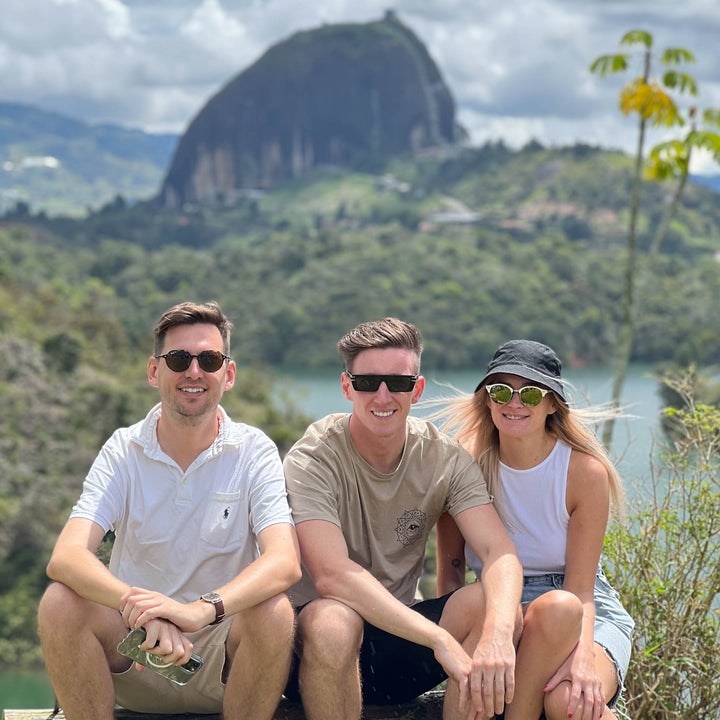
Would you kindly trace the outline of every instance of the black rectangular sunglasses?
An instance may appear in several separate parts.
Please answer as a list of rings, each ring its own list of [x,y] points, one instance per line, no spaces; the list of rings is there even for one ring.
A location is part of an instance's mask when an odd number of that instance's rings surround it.
[[[412,391],[417,381],[419,376],[415,375],[386,375],[364,374],[354,375],[346,371],[347,376],[355,390],[361,392],[376,392],[384,381],[389,392],[408,392]]]

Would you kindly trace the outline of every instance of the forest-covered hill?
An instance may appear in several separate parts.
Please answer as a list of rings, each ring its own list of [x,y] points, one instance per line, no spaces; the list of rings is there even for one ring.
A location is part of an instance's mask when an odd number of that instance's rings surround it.
[[[115,427],[136,420],[156,398],[143,379],[155,319],[166,307],[180,300],[218,300],[236,325],[232,355],[248,369],[227,399],[232,415],[265,427],[283,448],[301,433],[306,423],[273,383],[270,365],[337,365],[336,340],[357,322],[392,314],[418,324],[426,340],[425,368],[483,366],[496,345],[511,337],[528,337],[552,344],[566,363],[608,363],[618,338],[632,160],[626,156],[585,146],[549,150],[533,143],[517,153],[495,143],[443,157],[394,159],[377,176],[328,168],[269,192],[238,198],[232,205],[204,206],[172,212],[148,201],[131,205],[119,197],[83,219],[49,217],[22,206],[0,217],[0,528],[0,657],[10,664],[31,664],[39,659],[34,623],[34,606],[45,581],[44,568],[52,544],[97,449]],[[636,360],[707,364],[720,362],[720,202],[712,190],[692,184],[686,191],[666,241],[654,264],[639,263]],[[644,188],[639,243],[646,248],[662,213],[667,189],[649,184]]]
[[[454,157],[392,160],[380,176],[328,169],[270,192],[249,195],[228,206],[200,206],[173,213],[149,202],[128,207],[121,198],[83,220],[6,215],[5,230],[18,239],[10,272],[30,292],[60,284],[58,305],[66,304],[65,291],[77,298],[89,284],[107,297],[103,302],[134,345],[140,343],[155,317],[166,305],[186,296],[219,299],[241,329],[244,342],[235,350],[238,361],[250,363],[324,365],[335,362],[334,341],[353,323],[392,312],[417,322],[427,337],[426,363],[438,367],[461,367],[479,361],[507,336],[531,336],[552,343],[569,363],[608,362],[617,336],[632,164],[627,156],[584,146],[548,150],[535,143],[516,153],[499,144],[461,151]],[[720,330],[716,306],[720,245],[720,203],[710,189],[690,185],[655,264],[637,278],[644,303],[639,319],[636,360],[717,361]],[[647,247],[663,211],[667,187],[646,184],[638,245]]]
[[[178,138],[171,134],[152,134],[108,124],[91,125],[81,120],[19,104],[0,102],[0,213],[14,207],[19,202],[28,205],[33,212],[43,211],[48,214],[83,216],[90,209],[97,209],[120,194],[129,202],[152,197],[157,193]]]

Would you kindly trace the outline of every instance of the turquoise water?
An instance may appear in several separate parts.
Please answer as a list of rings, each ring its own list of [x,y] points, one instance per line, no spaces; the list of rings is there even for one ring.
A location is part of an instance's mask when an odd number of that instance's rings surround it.
[[[52,708],[54,703],[54,694],[50,683],[46,675],[40,672],[17,673],[4,671],[0,675],[0,713],[6,709],[41,708]]]

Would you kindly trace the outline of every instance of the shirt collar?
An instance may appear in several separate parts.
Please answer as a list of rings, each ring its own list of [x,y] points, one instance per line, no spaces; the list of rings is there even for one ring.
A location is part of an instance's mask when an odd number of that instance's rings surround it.
[[[136,425],[133,440],[138,443],[149,457],[156,457],[165,455],[160,446],[157,437],[157,424],[161,415],[162,403],[157,403],[148,413],[145,419]],[[208,458],[221,453],[226,446],[239,446],[242,441],[242,436],[236,423],[232,422],[224,409],[218,405],[219,417],[219,426],[218,433],[212,444],[205,452]]]

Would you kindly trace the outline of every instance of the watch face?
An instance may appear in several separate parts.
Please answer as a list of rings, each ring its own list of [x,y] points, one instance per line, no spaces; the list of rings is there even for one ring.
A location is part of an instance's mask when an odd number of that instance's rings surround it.
[[[218,603],[221,599],[220,594],[213,592],[202,594],[201,598],[206,601],[213,603]]]

